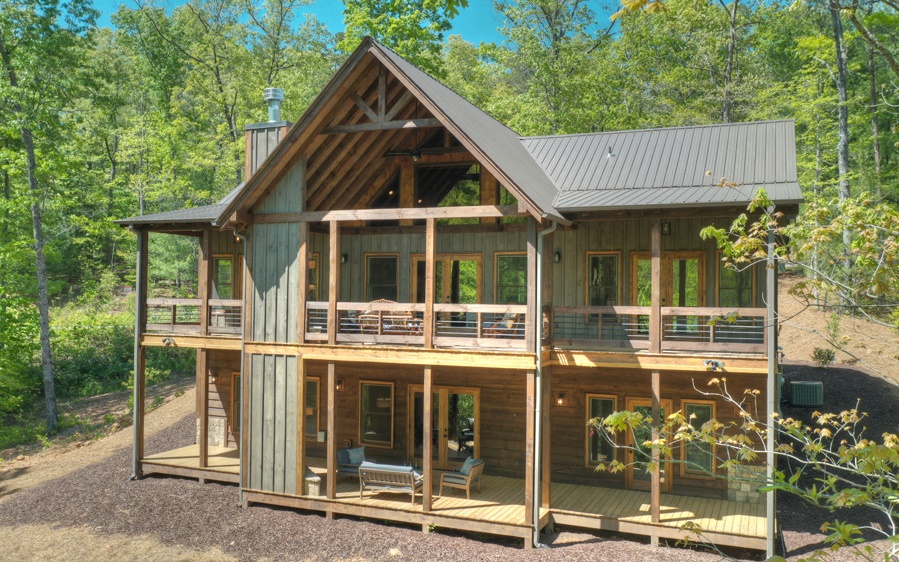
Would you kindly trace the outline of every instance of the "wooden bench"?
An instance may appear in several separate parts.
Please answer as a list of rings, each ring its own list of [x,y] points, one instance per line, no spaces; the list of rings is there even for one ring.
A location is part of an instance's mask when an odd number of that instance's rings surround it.
[[[411,504],[415,504],[415,494],[423,487],[423,478],[410,467],[363,462],[358,469],[360,488],[360,499],[363,499],[363,492],[367,489],[372,491],[385,492],[408,493],[412,496]]]

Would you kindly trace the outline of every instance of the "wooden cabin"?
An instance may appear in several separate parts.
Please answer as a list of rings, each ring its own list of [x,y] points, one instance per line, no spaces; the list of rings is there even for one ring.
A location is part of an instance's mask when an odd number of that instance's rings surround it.
[[[622,409],[638,409],[659,417],[678,410],[702,418],[735,419],[734,408],[696,392],[712,376],[726,376],[736,387],[761,389],[762,409],[776,405],[776,332],[773,328],[775,269],[726,270],[713,243],[699,238],[704,225],[728,225],[761,186],[788,215],[803,201],[797,181],[793,122],[783,121],[522,138],[386,47],[366,38],[296,124],[281,121],[276,107],[268,122],[247,126],[246,180],[217,205],[125,219],[138,237],[134,474],[163,473],[238,483],[242,505],[254,503],[357,516],[518,537],[533,546],[543,528],[557,524],[665,538],[682,538],[684,522],[696,522],[711,543],[773,551],[774,499],[756,491],[766,472],[760,464],[749,481],[715,467],[709,450],[695,447],[653,473],[588,429],[586,420]],[[145,350],[155,345],[197,349],[198,435],[196,444],[146,455],[143,438]],[[199,237],[198,298],[172,299],[147,294],[148,235]],[[411,504],[409,494],[366,492],[360,496],[360,477],[342,474],[337,451],[363,446],[365,459],[387,465],[420,467],[423,487]],[[478,490],[439,489],[440,480],[470,456],[486,461]],[[615,475],[594,468],[616,458],[633,466]],[[714,325],[708,319],[735,313],[736,323]],[[741,187],[715,187],[721,176]]]

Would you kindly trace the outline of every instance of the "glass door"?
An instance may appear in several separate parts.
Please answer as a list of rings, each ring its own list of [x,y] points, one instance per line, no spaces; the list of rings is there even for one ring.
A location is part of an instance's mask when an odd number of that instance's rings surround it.
[[[479,390],[454,387],[435,387],[432,419],[433,467],[441,469],[449,469],[459,467],[469,455],[478,458],[479,448]],[[411,441],[407,448],[409,456],[415,460],[415,464],[419,464],[424,454],[424,410],[423,389],[421,385],[410,386],[410,401],[413,406],[410,410],[410,431]]]
[[[649,490],[651,485],[652,473],[647,470],[652,458],[651,448],[643,444],[652,440],[651,428],[642,426],[635,429],[627,439],[626,460],[628,465],[626,482],[628,489]],[[652,413],[652,404],[650,399],[627,398],[626,405],[628,411],[639,413],[645,417],[651,419]],[[661,459],[661,492],[670,492],[671,488],[670,469],[667,459]],[[671,400],[661,400],[660,420],[664,420],[667,414],[671,412]]]

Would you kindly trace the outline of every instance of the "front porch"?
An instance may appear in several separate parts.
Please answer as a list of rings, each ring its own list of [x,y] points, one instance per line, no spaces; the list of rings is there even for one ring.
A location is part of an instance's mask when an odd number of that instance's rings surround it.
[[[651,522],[649,492],[553,482],[550,508],[541,510],[541,527],[553,522],[560,525],[680,540],[686,538],[698,543],[699,538],[682,529],[685,523],[692,523],[702,530],[702,540],[718,545],[765,550],[765,505],[667,494],[661,494],[661,521],[657,525]],[[483,476],[480,492],[473,491],[470,501],[458,490],[447,490],[444,496],[434,496],[431,512],[423,513],[421,498],[411,505],[407,494],[366,492],[360,500],[358,481],[348,478],[338,479],[335,498],[330,500],[323,496],[293,496],[245,490],[245,501],[339,514],[420,524],[425,530],[432,526],[521,538],[529,545],[531,529],[526,523],[524,479],[487,475]],[[143,471],[237,483],[239,471],[239,455],[236,449],[210,447],[208,467],[200,468],[198,444],[143,457]],[[309,468],[324,482],[327,478],[326,459],[309,456]],[[440,482],[435,479],[435,495]]]

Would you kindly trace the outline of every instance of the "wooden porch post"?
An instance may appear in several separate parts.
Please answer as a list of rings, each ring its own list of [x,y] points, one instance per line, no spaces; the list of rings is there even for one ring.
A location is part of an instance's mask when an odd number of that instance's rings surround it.
[[[298,285],[297,336],[298,343],[304,343],[307,324],[307,306],[309,291],[309,222],[299,222],[299,229],[298,274]]]
[[[327,374],[327,474],[327,489],[326,493],[328,499],[334,499],[336,495],[337,482],[336,461],[337,448],[336,439],[336,363],[332,361],[328,363]]]
[[[432,467],[433,449],[433,375],[431,366],[424,367],[423,410],[423,451],[422,468],[424,477],[423,494],[423,501],[422,506],[423,512],[427,512],[431,511],[432,505],[433,483],[433,471]]]
[[[535,483],[534,478],[535,427],[536,423],[535,405],[536,397],[536,372],[529,369],[526,373],[526,418],[525,485],[525,525],[533,527],[534,521]],[[531,538],[527,537],[524,542],[526,547],[532,544]]]
[[[537,254],[537,221],[531,217],[528,217],[527,230],[527,307],[525,327],[525,349],[534,351],[536,343],[535,322],[542,304],[537,302],[536,290]]]
[[[141,343],[141,335],[146,332],[147,318],[147,295],[148,285],[147,281],[148,253],[148,231],[136,229],[137,238],[136,276],[134,364],[133,427],[133,468],[132,479],[142,477],[141,461],[144,455],[145,373],[146,362],[145,349]]]
[[[655,221],[652,226],[651,237],[652,248],[651,253],[651,307],[649,333],[650,341],[650,352],[656,354],[661,353],[661,252],[661,221]],[[652,474],[650,503],[651,519],[652,523],[660,523],[661,468],[659,451],[653,448],[652,455],[652,461],[657,468]],[[652,441],[659,439],[660,415],[660,373],[657,369],[651,372],[652,416]],[[653,545],[658,545],[658,535],[651,535],[651,541]]]
[[[198,399],[199,405],[198,411],[199,423],[199,466],[205,469],[208,465],[209,414],[209,389],[208,349],[201,349],[197,351],[196,369]],[[211,285],[212,270],[211,265],[211,230],[203,230],[201,237],[198,279],[198,295],[200,302],[199,316],[200,334],[205,337],[209,332],[209,300]]]
[[[426,263],[425,294],[424,329],[423,331],[425,348],[433,348],[433,341],[435,322],[434,311],[435,289],[436,259],[436,219],[429,217],[426,221]]]
[[[298,356],[297,361],[297,422],[296,465],[295,470],[296,476],[295,491],[296,495],[306,495],[306,490],[305,486],[306,480],[305,476],[306,464],[306,363],[302,356]]]
[[[330,223],[329,252],[329,295],[328,318],[328,345],[336,345],[336,338],[339,324],[337,316],[337,303],[339,298],[340,278],[340,223],[333,219]]]

